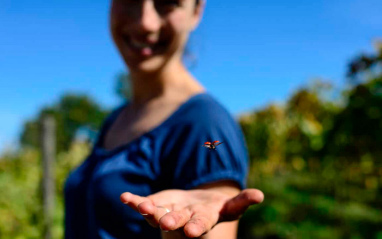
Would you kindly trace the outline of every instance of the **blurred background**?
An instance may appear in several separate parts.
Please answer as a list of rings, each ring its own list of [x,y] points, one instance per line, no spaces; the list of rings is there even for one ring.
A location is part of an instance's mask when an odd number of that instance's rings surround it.
[[[207,1],[204,18],[200,26],[191,36],[185,60],[191,71],[211,93],[226,106],[239,122],[246,137],[251,163],[248,186],[262,189],[266,195],[264,203],[250,208],[240,221],[239,238],[382,238],[382,13],[382,2],[374,0],[324,1],[273,0],[264,2],[246,1],[236,4],[229,0]],[[0,104],[0,238],[42,238],[44,233],[43,212],[43,182],[40,120],[46,115],[54,116],[56,124],[56,149],[54,165],[55,190],[52,238],[63,238],[63,185],[69,172],[85,159],[105,115],[129,97],[128,73],[112,43],[108,29],[108,12],[110,1],[80,1],[69,0],[59,3],[50,1],[2,0],[0,4],[0,94],[2,98]]]

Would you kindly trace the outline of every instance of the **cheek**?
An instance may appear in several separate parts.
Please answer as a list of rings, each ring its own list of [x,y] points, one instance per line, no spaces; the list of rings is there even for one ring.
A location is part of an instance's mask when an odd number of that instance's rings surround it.
[[[192,28],[191,25],[192,19],[187,15],[181,12],[177,12],[179,13],[175,13],[168,17],[168,22],[171,26],[171,28],[175,31],[173,32],[182,33],[188,33],[191,29]]]

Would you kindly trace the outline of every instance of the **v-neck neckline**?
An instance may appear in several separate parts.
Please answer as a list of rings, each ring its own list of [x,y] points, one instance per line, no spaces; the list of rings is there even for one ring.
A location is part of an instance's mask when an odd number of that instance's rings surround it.
[[[168,123],[173,121],[172,119],[176,117],[185,108],[192,102],[196,99],[202,96],[208,95],[209,94],[205,91],[193,95],[184,102],[173,112],[164,120],[159,124],[146,132],[145,132],[132,140],[128,142],[109,150],[110,149],[105,149],[104,147],[97,145],[95,147],[96,153],[99,153],[103,155],[109,155],[107,156],[113,155],[125,149],[130,147],[149,135],[153,134],[168,124]],[[105,131],[103,135],[105,136],[107,132],[110,128],[111,126],[121,113],[125,107],[130,103],[128,102],[127,102],[119,108],[119,109],[115,114],[110,123],[104,130]],[[104,136],[103,139],[101,140],[104,140]]]

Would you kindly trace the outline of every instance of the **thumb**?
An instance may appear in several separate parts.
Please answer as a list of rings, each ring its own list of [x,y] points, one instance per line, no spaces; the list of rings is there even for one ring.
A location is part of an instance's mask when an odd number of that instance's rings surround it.
[[[220,212],[220,216],[219,221],[230,221],[238,219],[248,208],[250,206],[254,204],[258,204],[262,202],[264,200],[264,196],[263,192],[257,189],[246,189],[242,191],[241,191],[238,195],[228,200],[224,205],[221,211]]]

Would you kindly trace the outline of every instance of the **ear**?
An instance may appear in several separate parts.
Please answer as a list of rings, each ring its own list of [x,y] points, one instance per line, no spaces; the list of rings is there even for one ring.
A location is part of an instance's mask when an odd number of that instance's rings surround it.
[[[194,30],[196,29],[199,24],[200,20],[201,21],[205,6],[206,2],[205,0],[200,0],[199,4],[195,6],[193,18],[193,21],[191,29]]]

